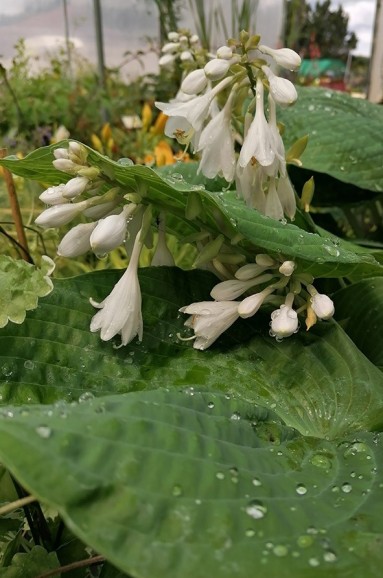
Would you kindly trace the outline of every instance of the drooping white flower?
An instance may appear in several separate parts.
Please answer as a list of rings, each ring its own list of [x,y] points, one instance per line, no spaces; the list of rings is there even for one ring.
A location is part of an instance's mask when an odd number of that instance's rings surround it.
[[[296,210],[296,199],[294,190],[290,180],[286,173],[286,176],[282,176],[278,179],[277,192],[280,201],[284,212],[290,219],[294,218]]]
[[[203,69],[196,69],[189,73],[184,79],[181,85],[181,89],[185,94],[190,95],[196,95],[203,91],[207,87],[208,80]]]
[[[167,245],[166,239],[165,224],[165,218],[162,216],[159,223],[158,230],[158,238],[156,247],[151,263],[152,266],[174,266],[175,264],[173,256],[170,251]]]
[[[270,93],[275,102],[283,106],[289,105],[293,103],[297,100],[298,95],[294,85],[287,79],[275,75],[272,71],[268,66],[264,65],[262,69],[266,76],[269,82],[270,89]]]
[[[57,254],[64,257],[73,258],[84,254],[91,249],[90,238],[92,232],[98,223],[83,223],[71,228],[61,241],[57,249]]]
[[[221,301],[217,302],[206,301],[192,304],[188,306],[183,307],[178,311],[191,315],[184,325],[193,329],[196,337],[193,346],[195,349],[202,350],[206,349],[215,342],[217,338],[233,324],[239,318],[238,309],[238,302],[234,301]]]
[[[256,85],[256,110],[255,115],[243,143],[239,157],[239,165],[243,167],[247,166],[253,158],[262,166],[268,166],[273,163],[275,156],[275,152],[272,147],[271,142],[270,128],[267,122],[264,112],[264,90],[262,80],[258,77]]]
[[[126,345],[137,335],[139,340],[142,341],[143,328],[143,324],[141,308],[141,292],[137,273],[139,256],[143,245],[140,241],[140,233],[138,233],[135,242],[134,247],[128,267],[124,274],[114,287],[111,293],[100,303],[91,300],[92,305],[101,309],[93,317],[91,321],[90,328],[91,332],[95,332],[100,330],[100,336],[103,341],[107,341],[113,338],[116,334],[121,334],[121,345]]]
[[[201,128],[208,115],[210,104],[217,94],[232,82],[232,79],[229,77],[224,79],[213,88],[202,95],[197,96],[185,102],[172,102],[168,103],[156,102],[155,105],[169,117],[183,117],[191,126],[197,133]]]
[[[276,220],[282,220],[284,216],[282,204],[281,204],[276,188],[275,179],[271,178],[266,196],[265,211],[265,215],[270,217]]]
[[[198,172],[202,172],[206,177],[211,178],[221,175],[229,182],[233,180],[235,175],[236,159],[234,145],[234,137],[231,125],[231,108],[234,91],[232,91],[223,109],[215,116],[208,123],[203,130],[199,139],[197,151],[202,151],[201,161],[199,165]]]
[[[311,306],[316,316],[320,319],[327,320],[331,318],[334,314],[335,310],[333,301],[328,296],[324,294],[320,294],[312,285],[308,285],[307,289],[311,296]]]
[[[264,191],[264,182],[266,175],[264,168],[257,164],[254,165],[250,162],[247,166],[241,167],[237,162],[236,173],[236,186],[237,194],[244,199],[248,206],[256,209],[260,212],[264,214],[265,210],[266,199]]]
[[[56,186],[52,186],[47,189],[39,195],[39,199],[44,203],[51,206],[66,203],[67,201],[63,196],[63,192],[65,188],[65,184],[61,184]]]
[[[263,53],[270,55],[275,61],[278,65],[282,67],[290,70],[294,70],[300,67],[301,63],[301,59],[299,55],[294,51],[288,48],[274,49],[264,45],[259,45],[258,50]]]
[[[270,334],[280,339],[290,336],[298,330],[298,325],[299,325],[297,313],[292,307],[294,299],[294,294],[289,293],[286,298],[285,303],[280,306],[280,308],[272,312],[271,317],[271,327]]]
[[[283,141],[279,131],[276,115],[276,105],[274,99],[269,95],[268,101],[269,103],[269,122],[271,146],[275,154],[275,158],[273,162],[269,167],[265,167],[265,170],[269,176],[274,177],[280,174],[285,177],[286,173],[286,168],[285,149]]]

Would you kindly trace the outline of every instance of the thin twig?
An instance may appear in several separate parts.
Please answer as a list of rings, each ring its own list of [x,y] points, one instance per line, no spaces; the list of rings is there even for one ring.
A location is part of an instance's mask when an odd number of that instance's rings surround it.
[[[35,578],[49,578],[56,575],[61,573],[65,573],[76,569],[100,564],[106,561],[103,556],[98,555],[91,558],[85,559],[62,566],[48,572],[39,575]]]
[[[38,499],[37,498],[31,495],[30,495],[23,498],[19,499],[7,504],[4,506],[0,507],[0,516],[5,515],[17,509],[25,506],[26,505],[36,501]]]
[[[23,252],[23,259],[30,263],[34,263],[29,252],[28,245],[24,229],[20,208],[12,175],[10,171],[5,167],[3,167],[3,172],[4,178],[8,192],[12,214],[15,225],[18,240]],[[0,158],[4,158],[6,155],[6,149],[0,149]]]

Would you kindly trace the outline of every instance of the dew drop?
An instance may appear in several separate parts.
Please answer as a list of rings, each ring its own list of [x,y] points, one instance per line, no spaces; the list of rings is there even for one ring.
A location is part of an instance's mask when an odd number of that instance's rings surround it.
[[[217,472],[216,474],[216,478],[220,480],[222,480],[226,477],[225,476],[223,472]]]
[[[239,421],[241,418],[239,413],[238,412],[234,412],[231,416],[230,419],[233,421]]]
[[[305,485],[303,484],[298,484],[296,487],[296,493],[299,495],[305,495],[307,493],[307,489]]]
[[[26,360],[24,363],[24,368],[27,369],[33,369],[34,367],[34,362],[31,360]]]
[[[174,485],[173,489],[172,490],[172,494],[173,496],[178,497],[182,495],[182,489],[180,485]]]
[[[261,486],[262,484],[259,478],[255,477],[254,477],[252,481],[252,484],[257,487]]]
[[[332,563],[336,561],[337,559],[337,555],[332,551],[329,550],[324,553],[323,557],[326,562]]]
[[[214,407],[214,403],[213,402],[209,402],[208,404],[208,408],[211,409],[215,408]]]
[[[85,392],[80,395],[78,400],[80,404],[88,401],[94,399],[94,396],[92,392]]]
[[[51,436],[52,432],[51,428],[47,426],[39,426],[36,428],[36,432],[41,438],[46,439],[47,439]]]
[[[352,485],[350,483],[346,482],[342,484],[341,489],[344,493],[350,493],[352,490]]]
[[[273,553],[278,557],[283,557],[287,555],[288,553],[288,548],[284,545],[276,545],[273,549]]]
[[[267,512],[267,508],[262,503],[257,500],[252,500],[247,506],[245,509],[246,514],[247,514],[254,519],[259,519],[263,518],[266,514]]]
[[[320,563],[318,559],[314,557],[313,557],[311,558],[310,558],[308,562],[311,567],[315,567],[319,566]]]
[[[313,540],[314,541],[312,537],[308,535],[302,535],[298,537],[297,541],[297,545],[301,548],[305,548],[309,547],[313,544]]]
[[[254,537],[255,533],[255,530],[251,529],[247,529],[245,532],[246,537]]]

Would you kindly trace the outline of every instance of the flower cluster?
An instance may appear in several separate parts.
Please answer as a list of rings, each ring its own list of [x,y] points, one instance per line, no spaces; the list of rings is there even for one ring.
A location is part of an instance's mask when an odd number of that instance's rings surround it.
[[[137,271],[141,250],[149,235],[152,214],[150,205],[145,208],[136,192],[134,202],[129,201],[119,187],[110,188],[107,180],[98,167],[89,165],[87,149],[78,142],[70,141],[67,148],[55,148],[53,166],[72,177],[66,183],[50,187],[41,194],[40,198],[48,207],[37,218],[35,222],[45,228],[62,226],[81,216],[82,222],[71,228],[62,239],[57,250],[59,256],[74,258],[91,251],[101,256],[124,244],[130,260],[126,271],[108,296],[100,304],[91,299],[91,303],[100,310],[92,319],[90,327],[92,332],[100,330],[101,339],[106,341],[120,333],[122,346],[128,343],[137,335],[141,341],[143,329],[141,310],[141,295]],[[174,265],[174,261],[167,247],[164,225],[164,215],[159,215],[157,219],[158,225],[158,243],[152,259],[152,265]]]
[[[273,64],[292,70],[299,67],[301,60],[298,54],[287,48],[275,50],[260,44],[260,37],[241,33],[241,39],[220,47],[214,56],[202,67],[194,69],[184,77],[177,97],[169,103],[157,102],[156,106],[169,117],[164,133],[193,148],[200,156],[199,171],[209,178],[222,176],[229,182],[236,181],[237,192],[250,206],[275,219],[294,218],[296,207],[295,193],[286,171],[286,154],[276,116],[277,106],[288,106],[295,102],[297,95],[296,89],[290,81],[275,74],[272,69]],[[236,150],[240,146],[239,155]]]
[[[168,37],[168,41],[161,49],[162,54],[159,60],[159,66],[164,67],[172,66],[178,60],[182,63],[189,64],[195,62],[195,53],[199,48],[199,37],[195,34],[190,34],[190,31],[185,30],[179,33],[177,32],[169,32]]]
[[[315,324],[318,319],[325,320],[330,319],[334,313],[333,301],[326,295],[318,293],[313,284],[313,277],[309,274],[297,272],[296,262],[289,260],[282,261],[274,259],[266,254],[258,254],[254,263],[249,263],[237,269],[234,279],[222,281],[212,289],[211,294],[214,300],[195,303],[181,308],[180,312],[191,315],[186,321],[185,326],[194,329],[194,336],[185,339],[194,339],[194,348],[203,350],[207,348],[240,317],[245,318],[254,316],[265,302],[278,307],[271,312],[270,335],[279,340],[290,336],[299,330],[298,313],[305,313],[307,330]],[[248,292],[252,293],[238,302],[237,298]]]

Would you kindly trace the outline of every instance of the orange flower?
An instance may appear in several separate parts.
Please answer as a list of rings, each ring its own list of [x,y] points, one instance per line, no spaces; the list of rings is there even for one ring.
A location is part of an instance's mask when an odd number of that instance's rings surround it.
[[[166,141],[162,140],[155,146],[154,153],[157,166],[162,166],[172,164],[174,164],[174,154],[169,144]]]
[[[168,116],[167,116],[162,112],[160,112],[154,124],[151,128],[151,132],[156,135],[164,134],[164,130],[167,119],[168,121]]]
[[[148,130],[151,124],[153,115],[152,110],[149,104],[148,103],[144,103],[142,110],[141,116],[142,118],[142,122],[144,130]]]

